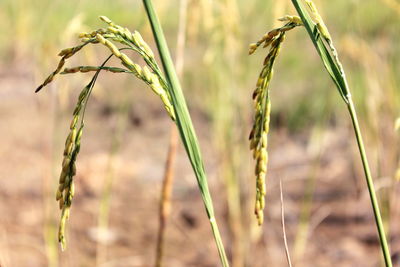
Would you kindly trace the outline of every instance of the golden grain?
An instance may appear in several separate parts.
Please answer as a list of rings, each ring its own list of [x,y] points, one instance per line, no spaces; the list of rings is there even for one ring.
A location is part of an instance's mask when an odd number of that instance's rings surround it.
[[[292,16],[286,16],[280,20],[288,22],[284,26],[274,29],[266,34],[258,41],[250,45],[249,54],[251,54],[255,52],[257,48],[264,44],[264,47],[270,46],[269,52],[266,57],[263,63],[263,66],[256,84],[256,88],[253,93],[254,107],[255,111],[254,124],[249,136],[250,142],[250,149],[253,150],[253,156],[256,161],[255,167],[256,185],[256,193],[255,212],[259,226],[263,223],[264,216],[263,211],[265,205],[266,185],[265,180],[266,180],[268,157],[268,136],[270,120],[271,106],[269,86],[273,73],[273,66],[276,58],[279,53],[281,45],[284,40],[286,32],[301,24],[298,17]]]

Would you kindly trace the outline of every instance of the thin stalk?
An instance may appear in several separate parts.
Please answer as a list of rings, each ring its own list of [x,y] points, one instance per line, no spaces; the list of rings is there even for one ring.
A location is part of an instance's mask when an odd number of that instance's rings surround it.
[[[305,190],[302,201],[301,206],[298,225],[297,233],[294,244],[294,256],[295,262],[298,262],[302,257],[307,246],[307,241],[309,233],[311,217],[311,213],[314,195],[317,179],[317,175],[320,165],[322,151],[320,150],[317,155],[314,159],[309,173],[309,177],[307,181],[305,186]]]
[[[312,161],[310,165],[310,169],[308,173],[308,178],[305,185],[304,194],[302,198],[299,217],[294,245],[294,258],[295,262],[301,261],[307,246],[308,237],[310,233],[311,223],[311,215],[315,190],[316,190],[317,180],[321,166],[321,161],[325,148],[323,140],[326,134],[325,130],[327,127],[326,122],[328,121],[329,111],[332,107],[328,103],[324,108],[320,110],[320,114],[324,114],[319,120],[313,130],[310,137],[308,150],[312,157]]]
[[[118,117],[115,132],[112,138],[111,143],[106,170],[103,184],[104,183],[101,195],[98,213],[97,229],[100,236],[103,231],[109,231],[109,222],[111,205],[113,193],[114,184],[116,184],[116,178],[117,180],[116,171],[117,168],[116,163],[116,157],[120,151],[123,139],[123,134],[127,126],[129,114],[129,99],[132,99],[127,92],[123,98],[127,100],[120,106],[118,112]],[[97,243],[96,254],[96,266],[100,266],[107,258],[107,247],[101,240]]]
[[[174,175],[174,167],[177,151],[178,139],[178,135],[176,127],[171,127],[170,134],[170,138],[167,158],[166,163],[164,176],[161,193],[159,208],[159,226],[157,239],[155,267],[161,267],[164,251],[164,246],[165,232],[167,223],[171,208],[171,197],[173,185]]]
[[[186,103],[181,88],[168,48],[162,29],[157,16],[154,10],[151,0],[143,0],[144,5],[152,28],[153,33],[158,49],[167,79],[170,84],[169,91],[176,115],[176,121],[180,134],[183,143],[194,171],[205,207],[207,215],[209,219],[222,264],[224,267],[229,265],[215,217],[213,205],[210,193],[199,146]]]
[[[364,146],[354,105],[346,79],[344,71],[340,62],[335,48],[329,35],[328,30],[324,24],[319,14],[313,14],[319,16],[319,21],[314,22],[310,15],[302,5],[299,0],[291,0],[301,18],[306,29],[326,69],[331,77],[348,108],[352,121],[357,141],[365,175],[376,224],[380,240],[380,243],[386,267],[393,267],[389,249],[387,242],[381,215],[374,187]],[[327,42],[330,48],[327,48],[326,44]],[[318,13],[315,9],[313,12]]]
[[[358,146],[361,158],[368,188],[375,219],[378,232],[380,239],[380,243],[382,250],[386,267],[393,267],[392,263],[389,249],[385,233],[382,219],[377,198],[375,191],[373,182],[369,166],[361,133],[354,104],[351,98],[350,99],[348,106],[349,111],[356,136]]]
[[[216,149],[216,157],[220,163],[217,172],[221,180],[225,193],[225,201],[227,208],[227,217],[226,221],[230,234],[231,266],[236,267],[244,267],[244,253],[243,230],[241,211],[240,181],[237,166],[242,166],[243,160],[240,146],[234,144],[236,138],[245,138],[245,136],[240,136],[239,131],[234,130],[239,126],[236,115],[238,110],[242,108],[237,94],[238,80],[232,78],[240,76],[238,64],[234,64],[239,60],[239,42],[241,35],[241,31],[238,13],[237,0],[224,0],[218,2],[206,1],[202,1],[202,9],[208,14],[204,15],[204,25],[209,24],[207,27],[207,33],[210,37],[209,45],[203,59],[206,64],[207,74],[210,78],[210,85],[207,91],[204,92],[204,102],[207,103],[207,111],[211,116],[214,146]]]
[[[62,110],[60,110],[58,101],[59,98],[58,91],[52,89],[51,94],[51,105],[52,113],[51,120],[51,130],[52,140],[50,156],[50,170],[49,175],[45,175],[43,186],[43,199],[45,218],[44,229],[44,239],[49,267],[58,267],[59,265],[58,247],[57,236],[57,225],[54,216],[55,212],[53,202],[54,204],[54,195],[53,190],[58,184],[54,183],[58,177],[58,169],[57,169],[60,159],[55,153],[58,149],[57,146],[61,138],[59,129],[62,128],[58,124],[62,115]]]
[[[280,193],[281,211],[281,221],[283,236],[284,245],[285,249],[285,253],[288,266],[291,267],[292,267],[292,264],[289,249],[287,239],[285,224],[285,218],[284,213],[285,215],[284,206],[284,202],[282,184],[282,179],[280,179],[279,185],[280,189]]]

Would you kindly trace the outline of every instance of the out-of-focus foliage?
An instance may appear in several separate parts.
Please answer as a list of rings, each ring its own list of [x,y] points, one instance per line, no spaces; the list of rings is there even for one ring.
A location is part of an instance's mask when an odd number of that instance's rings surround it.
[[[61,47],[76,44],[75,34],[99,25],[97,17],[102,14],[114,18],[118,23],[141,31],[147,40],[151,39],[150,31],[140,1],[112,1],[98,0],[95,5],[90,1],[3,0],[0,4],[0,58],[3,63],[30,59],[45,65]],[[214,55],[212,51],[218,51],[222,48],[228,53],[233,53],[222,40],[227,34],[218,36],[218,32],[230,31],[235,38],[234,48],[235,68],[240,69],[234,77],[226,77],[217,86],[230,86],[231,81],[241,86],[235,90],[251,90],[260,64],[255,58],[247,58],[247,44],[256,39],[274,24],[275,15],[273,1],[210,1],[190,0],[189,4],[188,23],[188,36],[190,44],[186,52],[190,56],[185,71],[185,82],[190,83],[186,90],[190,90],[196,95],[201,94],[210,85],[216,85],[212,81],[215,70],[229,63],[223,61],[221,53]],[[349,77],[350,86],[357,102],[367,108],[364,100],[367,93],[367,76],[369,71],[388,76],[391,88],[381,83],[379,90],[391,90],[398,95],[389,99],[398,110],[399,94],[393,88],[400,84],[398,73],[400,69],[400,47],[396,44],[400,41],[399,32],[400,17],[398,11],[386,0],[365,1],[355,0],[350,1],[340,0],[334,3],[319,1],[317,3],[336,42]],[[291,128],[301,128],[318,120],[319,111],[328,105],[331,111],[339,110],[334,107],[341,104],[336,96],[331,94],[333,88],[322,69],[316,55],[304,31],[298,29],[287,40],[285,52],[277,66],[275,86],[277,89],[272,92],[275,103],[273,117],[285,120]],[[177,22],[177,7],[179,0],[156,2],[171,47],[174,47]],[[352,55],[351,46],[358,46],[360,38],[369,51],[361,55]],[[226,9],[226,2],[232,2],[238,14],[224,14],[233,10]],[[364,58],[378,57],[385,69],[380,68],[373,62]],[[288,5],[283,14],[294,14],[292,7]],[[314,91],[313,102],[306,97],[310,89]],[[215,61],[215,68],[207,68],[209,59]],[[194,101],[204,109],[207,104]],[[235,20],[234,28],[229,25],[231,20]]]

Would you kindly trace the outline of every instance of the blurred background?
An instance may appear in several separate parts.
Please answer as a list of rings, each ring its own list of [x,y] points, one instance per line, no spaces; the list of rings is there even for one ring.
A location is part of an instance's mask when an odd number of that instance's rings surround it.
[[[295,266],[378,266],[382,265],[375,225],[351,122],[345,106],[323,66],[305,30],[299,27],[288,34],[277,61],[271,86],[272,113],[269,140],[269,162],[264,226],[258,228],[253,211],[255,192],[254,164],[249,149],[248,135],[252,126],[253,106],[251,97],[267,50],[263,49],[248,57],[248,44],[256,41],[266,32],[280,24],[276,19],[287,14],[296,14],[290,1],[242,0],[153,0],[161,21],[173,56],[178,56],[183,64],[181,82],[202,149],[218,221],[232,266],[287,266],[283,240],[279,181],[283,184],[284,209],[288,246]],[[93,75],[83,73],[61,76],[36,95],[34,90],[58,64],[57,54],[61,49],[78,45],[78,33],[104,27],[98,16],[106,15],[118,24],[138,31],[156,52],[150,28],[141,1],[127,0],[68,1],[54,0],[1,0],[0,5],[0,240],[0,266],[154,266],[159,219],[158,206],[172,124],[157,96],[139,80],[124,74],[101,73],[88,107],[81,151],[77,162],[76,191],[67,228],[67,251],[61,252],[56,238],[60,213],[55,197],[65,140],[77,96]],[[400,2],[396,0],[353,0],[315,1],[332,35],[345,69],[357,108],[395,265],[400,267],[400,146],[400,131],[394,126],[400,115]],[[170,215],[165,234],[164,266],[219,266],[219,258],[194,176],[184,150],[179,141],[174,177]],[[66,66],[99,65],[110,53],[102,46],[88,46],[68,62]],[[178,31],[186,42],[176,50]],[[133,59],[143,64],[136,55],[131,54]]]

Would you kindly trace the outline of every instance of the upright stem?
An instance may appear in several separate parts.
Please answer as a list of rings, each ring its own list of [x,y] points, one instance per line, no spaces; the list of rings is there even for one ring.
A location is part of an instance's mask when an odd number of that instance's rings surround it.
[[[373,209],[377,228],[379,234],[380,242],[385,262],[386,267],[393,267],[391,257],[388,245],[380,212],[378,201],[375,192],[373,181],[371,175],[367,158],[359,125],[355,109],[354,104],[351,98],[349,99],[348,108],[352,121],[360,153],[365,174],[366,180]]]
[[[197,179],[198,184],[210,223],[218,250],[222,265],[225,267],[229,266],[225,251],[216,221],[211,197],[200,151],[197,139],[181,88],[168,48],[162,29],[157,16],[154,10],[151,0],[143,0],[144,5],[152,28],[153,33],[158,49],[165,73],[170,86],[169,91],[176,115],[176,121],[182,140]]]
[[[165,232],[168,218],[170,214],[171,206],[171,198],[174,176],[174,166],[176,157],[178,141],[178,134],[175,125],[171,125],[170,137],[169,146],[163,181],[159,207],[159,227],[157,240],[156,255],[155,267],[162,267],[162,260],[164,252],[164,246]]]
[[[279,183],[280,188],[280,192],[281,210],[281,221],[283,236],[285,251],[285,253],[287,261],[289,267],[292,267],[292,264],[289,250],[286,233],[285,224],[285,218],[284,213],[285,215],[284,206],[283,192],[282,185],[282,179],[280,179],[280,185]]]

